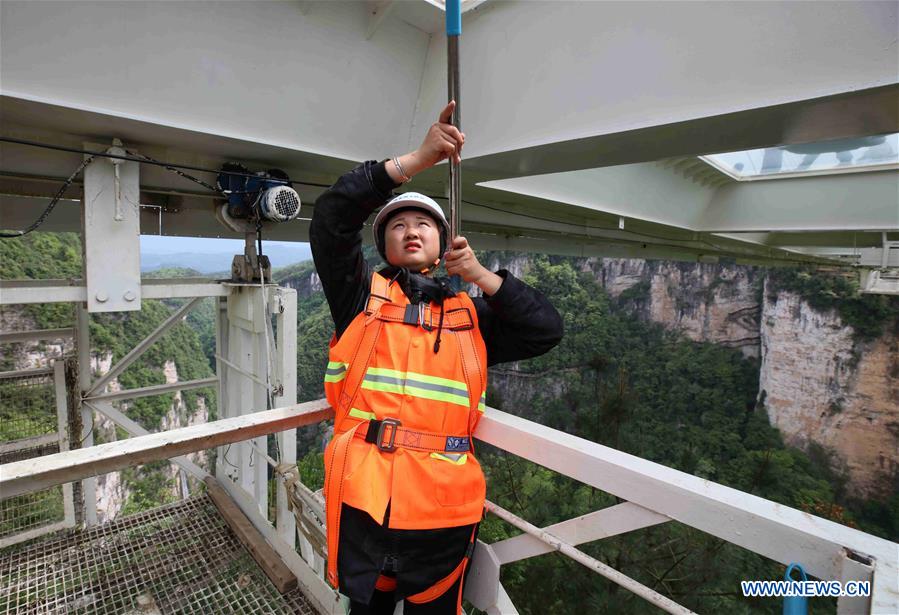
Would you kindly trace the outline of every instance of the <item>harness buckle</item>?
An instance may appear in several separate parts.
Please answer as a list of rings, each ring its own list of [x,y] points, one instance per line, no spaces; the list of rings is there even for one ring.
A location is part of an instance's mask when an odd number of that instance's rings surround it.
[[[392,418],[386,418],[381,420],[378,427],[376,444],[377,448],[383,452],[392,452],[396,450],[395,442],[397,431],[402,424],[398,419]],[[384,435],[385,429],[389,426],[393,427],[389,432],[389,439],[386,445],[384,443]]]
[[[409,303],[405,307],[403,323],[406,324],[418,326],[421,320],[420,311],[420,304],[413,304]]]
[[[420,320],[421,320],[420,325],[422,329],[429,332],[435,329],[433,322],[434,318],[433,309],[425,309],[425,305],[421,304],[422,306]],[[426,311],[429,316],[426,322],[425,315]]]

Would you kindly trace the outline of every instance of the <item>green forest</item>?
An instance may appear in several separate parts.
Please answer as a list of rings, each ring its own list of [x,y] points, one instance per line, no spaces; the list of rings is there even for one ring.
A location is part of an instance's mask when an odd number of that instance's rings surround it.
[[[166,383],[163,367],[167,360],[175,362],[180,380],[197,379],[213,375],[214,329],[212,300],[206,299],[190,313],[185,323],[178,324],[148,349],[145,354],[117,378],[123,388],[136,388]],[[37,232],[18,239],[0,241],[0,279],[68,279],[81,277],[81,247],[78,235],[73,233],[43,233]],[[111,354],[113,362],[117,362],[140,341],[154,330],[183,300],[156,301],[144,300],[139,312],[99,314],[91,315],[90,330],[93,353],[101,355]],[[122,474],[128,495],[122,512],[126,514],[151,508],[174,499],[174,483],[162,472],[169,464],[159,462],[129,469]],[[158,430],[176,395],[170,394],[134,399],[129,404],[128,415],[150,431]],[[20,308],[24,317],[41,329],[74,326],[74,314],[72,304],[31,304]],[[181,392],[182,399],[187,409],[196,409],[198,397],[204,397],[211,418],[215,418],[215,389],[209,388]],[[0,369],[11,369],[17,345],[5,348]],[[10,416],[15,410],[7,397],[0,410],[0,418],[20,418]],[[197,274],[188,270],[168,270],[154,275],[184,276]],[[94,432],[96,444],[103,442],[103,433],[98,430]]]
[[[518,365],[535,391],[530,407],[510,407],[500,390],[488,388],[488,405],[608,446],[893,540],[899,540],[899,489],[886,501],[853,501],[846,494],[846,480],[828,450],[814,446],[805,452],[785,445],[778,431],[769,424],[763,399],[758,399],[759,364],[732,349],[694,341],[633,316],[628,306],[649,289],[639,285],[613,300],[591,274],[582,272],[575,258],[532,256],[524,279],[544,293],[564,315],[566,336],[551,353]],[[739,580],[782,578],[784,567],[711,536],[672,522],[580,547],[589,554],[696,611],[718,613],[780,613],[780,600],[742,598]],[[521,613],[654,613],[654,607],[559,554],[548,554],[503,567],[503,583]],[[541,527],[618,503],[617,498],[482,444],[479,457],[488,477],[488,499]],[[823,281],[802,270],[781,270],[770,276],[769,293],[784,287],[798,292],[818,309],[836,309],[862,340],[875,337],[899,316],[898,302],[859,296],[850,283],[839,280]],[[128,387],[162,383],[161,364],[174,359],[182,379],[210,375],[214,335],[210,301],[158,344],[144,366],[125,372]],[[80,249],[76,236],[35,233],[15,242],[0,242],[0,277],[77,277]],[[323,294],[301,293],[298,309],[298,400],[322,398],[322,381],[333,324]],[[174,304],[146,301],[140,314],[94,316],[91,329],[97,349],[110,351],[117,357],[164,318]],[[298,435],[298,456],[304,482],[314,489],[322,486],[321,448],[325,425],[303,428]],[[169,492],[145,470],[127,510],[151,507]],[[70,326],[72,314],[57,306],[30,306],[27,311],[40,327]],[[172,400],[155,399],[134,406],[131,416],[153,430]],[[490,543],[518,533],[494,516],[482,524],[480,538]],[[296,284],[313,273],[308,261],[275,272],[275,281]],[[834,600],[812,599],[812,613],[835,612]],[[214,409],[213,391],[202,394]],[[164,275],[184,275],[190,272],[168,271]],[[480,254],[482,263],[496,255]]]
[[[488,405],[608,446],[893,540],[899,539],[899,492],[886,501],[851,502],[845,494],[846,477],[832,467],[830,451],[814,446],[807,452],[784,445],[778,430],[769,424],[763,401],[758,400],[759,364],[733,349],[688,340],[681,335],[635,318],[626,307],[649,289],[638,285],[613,301],[592,275],[580,272],[576,258],[533,256],[525,280],[544,293],[564,316],[566,334],[561,344],[547,355],[521,363],[520,369],[537,378],[533,403],[529,408],[505,407],[501,392],[488,388]],[[781,613],[780,600],[743,598],[739,591],[739,580],[783,578],[784,567],[719,539],[676,523],[670,523],[583,546],[585,552],[698,612]],[[503,567],[503,583],[521,613],[654,613],[656,608],[559,554],[548,554]],[[482,445],[479,456],[488,478],[488,499],[541,527],[619,503],[616,498],[504,452]],[[322,381],[333,324],[322,293],[314,293],[299,300],[298,381],[301,401],[323,397]],[[896,303],[849,293],[839,281],[823,288],[802,288],[807,272],[781,273],[777,283],[810,297],[821,294],[830,305],[858,315],[866,336],[876,336],[897,315]],[[321,487],[321,427],[310,427],[298,442],[309,447],[301,463],[304,483]],[[495,517],[487,516],[479,537],[490,543],[519,533]],[[312,272],[312,263],[301,263],[275,278],[297,280]],[[835,600],[817,599],[811,603],[813,613],[835,612]],[[566,393],[562,397],[540,391],[552,391],[561,384]],[[832,286],[846,293],[843,298],[830,296]],[[480,254],[483,263],[495,255]]]

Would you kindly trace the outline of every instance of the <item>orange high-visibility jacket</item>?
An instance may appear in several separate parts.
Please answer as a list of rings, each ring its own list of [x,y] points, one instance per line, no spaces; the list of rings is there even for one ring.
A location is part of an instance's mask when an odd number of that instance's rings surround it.
[[[327,523],[329,554],[329,580],[336,586],[336,556],[340,508],[343,503],[365,511],[380,522],[390,502],[389,528],[397,529],[433,529],[478,523],[482,516],[486,491],[484,475],[473,453],[471,436],[484,409],[487,371],[487,351],[479,330],[475,306],[465,292],[444,300],[442,308],[437,303],[412,305],[399,285],[374,272],[367,309],[358,314],[336,343],[332,340],[325,380],[325,393],[335,412],[334,436],[325,451]],[[441,309],[445,310],[438,353],[434,352]]]

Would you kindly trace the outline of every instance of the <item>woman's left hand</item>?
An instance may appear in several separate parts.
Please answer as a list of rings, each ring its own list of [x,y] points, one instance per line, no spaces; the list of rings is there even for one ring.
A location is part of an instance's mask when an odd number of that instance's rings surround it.
[[[465,237],[459,236],[453,239],[451,247],[444,256],[446,270],[449,275],[459,275],[464,282],[477,284],[483,291],[489,295],[495,294],[502,282],[502,278],[481,265],[474,254]]]

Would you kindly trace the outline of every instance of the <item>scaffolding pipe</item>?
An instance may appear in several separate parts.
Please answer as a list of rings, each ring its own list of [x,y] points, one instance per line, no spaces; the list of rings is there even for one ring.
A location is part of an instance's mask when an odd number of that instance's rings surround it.
[[[485,506],[487,511],[496,515],[508,523],[549,545],[559,552],[639,596],[666,612],[678,615],[695,615],[697,614],[659,593],[590,556],[576,548],[497,505],[487,500]]]
[[[189,301],[177,310],[162,323],[158,326],[156,330],[143,340],[104,376],[91,386],[83,397],[93,397],[135,361],[153,344],[172,327],[182,321],[187,315],[202,299],[200,296]]]
[[[0,333],[0,344],[34,341],[65,339],[70,339],[74,337],[74,328],[69,327],[67,328],[62,328],[39,330],[27,330],[21,331]]]
[[[216,384],[218,381],[218,377],[209,377],[207,378],[177,382],[112,392],[85,397],[82,401],[117,401],[164,394],[176,391],[184,391],[208,387]]]
[[[219,354],[215,354],[214,358],[226,366],[235,371],[248,378],[254,382],[266,388],[267,392],[271,390],[271,386],[255,375],[241,368],[223,357]]]

